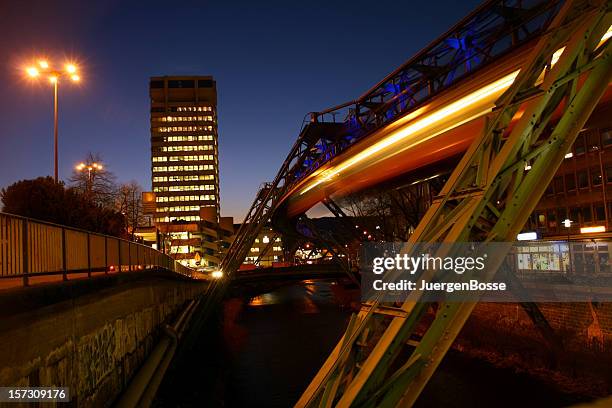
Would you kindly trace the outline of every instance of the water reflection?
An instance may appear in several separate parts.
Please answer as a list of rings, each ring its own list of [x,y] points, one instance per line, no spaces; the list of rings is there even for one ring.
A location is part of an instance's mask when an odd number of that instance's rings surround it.
[[[155,402],[154,407],[292,407],[344,332],[351,310],[347,305],[355,294],[344,289],[343,285],[319,281],[304,281],[249,299],[229,299],[224,302],[222,327],[210,326],[200,337],[196,350],[167,378]],[[566,406],[579,401],[580,397],[562,394],[525,374],[518,374],[511,368],[499,369],[452,351],[444,360],[417,403],[417,407],[448,407],[487,406],[506,407],[527,406]],[[507,389],[518,390],[509,395]]]
[[[269,293],[265,293],[265,294],[253,297],[249,302],[248,305],[253,307],[271,305],[280,303],[283,300],[274,292]]]
[[[347,324],[350,311],[342,307],[331,290],[331,282],[309,280],[252,298],[244,306],[239,316],[232,324],[243,330],[245,335],[238,348],[230,351],[231,366],[226,390],[227,406],[278,407],[291,407],[299,397],[342,334]]]

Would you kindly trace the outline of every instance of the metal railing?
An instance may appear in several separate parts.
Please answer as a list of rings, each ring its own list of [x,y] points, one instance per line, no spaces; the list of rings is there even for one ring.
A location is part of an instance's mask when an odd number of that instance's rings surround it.
[[[145,245],[115,237],[0,212],[0,279],[22,277],[24,285],[28,285],[28,278],[47,275],[63,275],[66,281],[69,274],[86,273],[91,277],[92,272],[121,272],[160,268],[191,277],[195,277],[195,271],[183,265],[166,254]]]

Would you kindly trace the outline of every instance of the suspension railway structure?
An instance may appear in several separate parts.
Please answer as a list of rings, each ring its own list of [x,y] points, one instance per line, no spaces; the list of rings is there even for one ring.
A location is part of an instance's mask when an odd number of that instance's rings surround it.
[[[216,293],[221,297],[228,282],[242,263],[261,228],[270,223],[283,233],[295,233],[298,223],[309,222],[303,214],[321,201],[336,215],[337,209],[329,197],[355,192],[455,156],[458,164],[409,239],[409,243],[469,242],[512,242],[528,218],[585,123],[594,112],[610,108],[612,70],[610,32],[612,21],[611,2],[598,0],[584,1],[495,0],[486,2],[359,98],[324,111],[309,113],[296,141],[273,181],[263,184],[220,268],[229,279],[220,280]],[[475,307],[475,302],[438,303],[435,316],[408,357],[404,348],[429,306],[416,294],[400,304],[386,305],[377,298],[363,305],[360,313],[352,316],[345,333],[297,403],[297,407],[412,406]],[[488,261],[497,269],[504,255]]]

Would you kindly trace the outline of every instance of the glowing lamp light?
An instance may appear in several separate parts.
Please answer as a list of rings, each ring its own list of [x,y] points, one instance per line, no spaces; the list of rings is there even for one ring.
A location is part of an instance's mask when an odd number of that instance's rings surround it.
[[[212,272],[211,276],[216,279],[219,279],[223,277],[223,272],[219,270],[216,270]]]
[[[563,222],[564,227],[568,228],[572,227],[571,226],[572,221],[569,219],[565,219]]]
[[[571,152],[567,153],[564,157],[566,159],[572,158],[573,157],[573,153]]]
[[[115,271],[115,267],[116,266],[113,265],[109,266],[109,270],[110,272],[114,272]]]
[[[517,240],[520,241],[524,241],[537,240],[538,238],[537,232],[534,232],[533,231],[529,232],[519,233],[517,236]]]
[[[80,76],[75,74],[71,75],[71,77],[72,82],[73,81],[76,82],[80,81]]]
[[[605,226],[592,226],[590,227],[582,227],[580,228],[580,232],[581,234],[596,233],[605,232],[606,230]]]
[[[77,70],[76,66],[73,64],[67,64],[65,67],[66,71],[71,74],[75,74]]]
[[[39,59],[38,64],[42,69],[48,69],[49,67],[49,65],[47,61],[45,60],[40,60]]]
[[[31,77],[37,77],[39,74],[39,72],[37,68],[33,67],[30,67],[26,69],[27,74]]]
[[[58,79],[58,77],[56,76],[50,76],[49,79],[50,83],[54,84],[57,83]]]

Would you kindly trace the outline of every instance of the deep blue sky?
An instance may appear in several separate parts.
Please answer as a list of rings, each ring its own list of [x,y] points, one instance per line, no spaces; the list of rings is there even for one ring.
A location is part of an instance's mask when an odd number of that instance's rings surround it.
[[[224,1],[54,1],[40,0],[18,1],[0,0],[0,90],[0,188],[17,180],[52,174],[52,92],[48,83],[34,84],[23,79],[21,67],[41,53],[56,61],[68,57],[78,60],[84,81],[78,86],[67,84],[60,88],[60,178],[69,178],[73,167],[90,151],[101,153],[107,166],[123,181],[136,180],[146,189],[150,189],[148,77],[156,75],[191,74],[212,75],[217,79],[218,97],[222,215],[231,215],[241,221],[260,183],[272,179],[296,137],[306,112],[321,110],[357,97],[468,13],[481,2],[477,0],[396,1],[392,0],[236,2]]]

